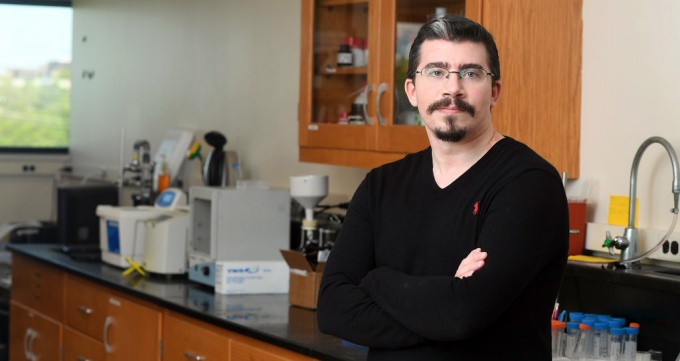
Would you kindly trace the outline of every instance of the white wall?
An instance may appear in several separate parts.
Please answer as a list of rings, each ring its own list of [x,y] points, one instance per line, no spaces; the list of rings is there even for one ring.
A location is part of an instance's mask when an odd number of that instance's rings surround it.
[[[221,131],[228,139],[227,150],[240,150],[246,173],[253,179],[267,180],[272,186],[288,188],[288,176],[304,174],[329,174],[331,193],[341,194],[347,200],[367,171],[361,169],[325,166],[298,162],[297,135],[297,110],[299,86],[300,2],[275,0],[204,0],[196,1],[168,0],[74,0],[74,74],[71,135],[71,155],[77,171],[85,173],[105,167],[110,175],[118,173],[121,128],[125,128],[125,152],[129,163],[134,141],[141,138],[149,140],[154,154],[166,128],[173,127],[195,130],[202,141],[202,133],[213,130]],[[200,182],[200,168],[197,161],[188,165]],[[81,77],[82,71],[95,71],[92,79]]]
[[[680,152],[680,81],[680,21],[680,2],[673,0],[658,0],[651,3],[634,0],[583,0],[583,53],[581,143],[581,179],[568,185],[568,193],[572,195],[589,194],[589,222],[606,223],[611,194],[628,196],[631,167],[635,153],[642,142],[650,136],[660,136],[665,138]],[[669,210],[674,206],[671,192],[672,178],[670,158],[660,145],[652,144],[642,156],[638,175],[637,194],[639,201],[639,227],[667,230],[672,218]]]
[[[166,127],[184,127],[198,131],[217,130],[228,136],[230,149],[234,149],[238,138],[246,168],[252,178],[263,179],[276,186],[288,187],[288,176],[305,173],[330,174],[332,193],[350,195],[363,177],[366,170],[299,163],[297,159],[297,112],[299,64],[300,5],[298,0],[198,0],[189,2],[178,0],[75,0],[73,117],[72,122],[72,156],[77,169],[88,172],[103,166],[111,173],[117,172],[120,128],[127,129],[126,150],[130,154],[134,140],[144,137],[157,146]],[[631,162],[638,147],[649,136],[662,135],[680,151],[680,110],[677,99],[680,92],[680,21],[680,2],[673,0],[655,0],[653,6],[638,0],[583,0],[583,70],[581,148],[581,179],[568,183],[568,194],[572,196],[586,195],[589,201],[588,220],[606,224],[610,194],[628,195]],[[639,172],[640,226],[665,230],[670,222],[672,168],[660,145],[652,145],[644,155]],[[83,70],[95,70],[95,78],[88,80],[79,77]],[[43,205],[33,212],[49,214]],[[19,202],[5,201],[14,208]]]

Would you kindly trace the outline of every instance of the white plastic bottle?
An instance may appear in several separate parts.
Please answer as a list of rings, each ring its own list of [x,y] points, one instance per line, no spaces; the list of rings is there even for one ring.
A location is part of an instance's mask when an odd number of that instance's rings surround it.
[[[566,323],[561,321],[553,320],[551,325],[552,329],[552,336],[551,334],[552,342],[552,354],[553,360],[557,359],[564,356],[564,340]]]
[[[585,318],[582,320],[582,324],[583,324],[589,327],[589,331],[585,332],[585,337],[583,349],[579,356],[579,360],[588,361],[593,359],[593,349],[594,329],[593,331],[595,320],[590,318]]]
[[[623,328],[611,328],[609,336],[609,361],[623,361],[623,352],[624,338],[627,334]]]
[[[593,360],[608,360],[608,345],[609,339],[608,324],[604,322],[595,322],[593,330]]]
[[[626,332],[626,336],[624,344],[624,361],[636,361],[637,345],[637,341],[639,330],[633,326],[624,328]]]
[[[566,327],[566,338],[564,356],[572,360],[576,358],[576,354],[575,354],[577,343],[579,339],[580,334],[579,323],[577,322],[567,322]]]

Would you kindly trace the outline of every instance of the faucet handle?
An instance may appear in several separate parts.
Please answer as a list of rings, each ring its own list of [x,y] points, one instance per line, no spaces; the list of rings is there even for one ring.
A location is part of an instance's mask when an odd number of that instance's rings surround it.
[[[606,234],[604,242],[602,246],[603,247],[607,247],[609,251],[610,255],[614,255],[613,248],[613,241],[614,241],[611,235],[610,231],[606,231]]]
[[[602,247],[607,247],[610,255],[614,255],[614,248],[622,250],[628,247],[629,243],[628,239],[619,236],[612,238],[610,231],[606,231],[606,236]]]

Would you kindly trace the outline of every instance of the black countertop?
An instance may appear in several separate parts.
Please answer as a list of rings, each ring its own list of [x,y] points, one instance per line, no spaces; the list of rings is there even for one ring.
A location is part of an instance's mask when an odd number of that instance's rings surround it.
[[[572,276],[580,278],[597,280],[613,284],[618,284],[643,289],[680,294],[680,269],[668,268],[650,264],[646,264],[642,265],[641,269],[612,269],[606,264],[569,261],[565,273],[568,276]]]
[[[216,294],[211,288],[189,281],[184,277],[169,278],[162,276],[138,277],[122,276],[123,270],[101,262],[83,261],[76,261],[67,255],[58,251],[56,245],[14,244],[7,247],[11,251],[49,264],[124,293],[217,326],[305,355],[322,360],[339,361],[367,360],[367,348],[349,343],[338,338],[322,334],[318,329],[316,323],[316,312],[289,305],[287,294],[237,295]]]

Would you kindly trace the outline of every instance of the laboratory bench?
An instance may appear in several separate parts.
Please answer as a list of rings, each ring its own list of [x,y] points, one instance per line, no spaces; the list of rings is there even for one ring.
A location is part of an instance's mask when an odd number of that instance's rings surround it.
[[[126,335],[139,345],[138,337],[150,337],[151,353],[161,359],[159,348],[163,348],[163,360],[183,360],[196,356],[181,349],[182,342],[192,345],[206,344],[206,349],[216,349],[218,353],[229,347],[239,355],[232,355],[232,360],[243,360],[246,352],[256,352],[255,359],[278,360],[325,360],[338,361],[367,360],[367,349],[322,333],[317,329],[315,311],[288,305],[288,294],[238,295],[215,294],[212,289],[182,277],[148,276],[123,276],[123,270],[98,261],[76,261],[50,244],[10,244],[13,255],[11,314],[24,312],[28,316],[34,308],[46,307],[47,325],[29,323],[17,331],[20,351],[14,350],[10,339],[10,360],[14,351],[23,354],[39,351],[31,349],[32,340],[42,327],[59,329],[57,344],[63,344],[64,354],[74,344],[81,348],[88,342],[110,348],[107,337],[122,341]],[[641,271],[607,269],[601,265],[569,261],[558,300],[562,309],[623,317],[640,325],[639,350],[663,350],[665,360],[674,361],[680,350],[680,275],[662,268],[646,267]],[[128,321],[132,330],[141,329],[145,334],[137,336],[132,332],[112,332],[102,335],[100,328],[91,336],[84,318],[90,317],[91,310],[78,305],[97,299],[98,293],[108,296],[101,302],[113,312],[111,304],[121,308],[130,307],[131,320],[126,321],[120,314],[116,326],[123,327]],[[25,272],[16,273],[15,268],[43,270],[42,281],[37,281]],[[22,291],[19,284],[31,284],[32,290]],[[173,359],[171,352],[185,354]],[[137,359],[134,354],[126,356],[128,360]],[[138,327],[143,321],[150,327]],[[77,307],[77,311],[69,313],[68,309]],[[54,278],[61,273],[63,279]]]
[[[182,342],[195,349],[204,344],[206,353],[212,352],[223,356],[229,346],[231,360],[323,360],[342,361],[367,360],[367,349],[322,333],[317,329],[315,311],[289,305],[288,294],[237,295],[216,294],[209,287],[190,281],[185,277],[148,276],[123,276],[123,270],[98,261],[76,261],[58,250],[55,245],[23,244],[7,246],[13,253],[13,282],[31,283],[32,290],[22,291],[16,283],[12,289],[11,314],[31,316],[34,308],[44,307],[47,311],[39,313],[48,316],[42,323],[27,318],[24,328],[9,329],[18,334],[16,343],[10,340],[10,360],[16,352],[22,360],[24,354],[50,353],[49,347],[39,342],[40,327],[48,327],[44,332],[52,336],[49,326],[58,331],[57,345],[62,342],[65,356],[73,352],[73,359],[84,358],[69,348],[79,348],[78,352],[88,349],[90,343],[96,352],[111,351],[111,343],[123,343],[127,337],[133,344],[129,348],[136,351],[116,359],[142,359],[143,345],[152,344],[144,360],[154,359],[173,360],[199,359],[206,356],[194,351],[181,349]],[[104,310],[101,322],[108,323],[102,334],[100,325],[90,334],[86,318],[97,316],[96,307],[84,306],[88,301],[98,305]],[[24,272],[17,274],[16,268],[25,269],[36,268],[42,279],[37,280]],[[124,315],[114,316],[110,313],[126,307],[131,311],[127,321]],[[141,330],[149,342],[143,342],[134,336],[134,330]],[[105,295],[102,301],[96,301],[99,294]],[[64,274],[63,281],[53,274]],[[115,349],[106,358],[111,359]],[[24,349],[14,351],[13,346]]]
[[[638,350],[645,351],[652,349],[662,351],[664,361],[675,361],[680,352],[680,272],[674,269],[651,265],[643,265],[640,270],[626,269],[612,269],[603,264],[569,261],[561,286],[558,301],[561,309],[569,311],[610,315],[614,317],[624,317],[629,322],[635,322],[640,324],[638,343]]]

